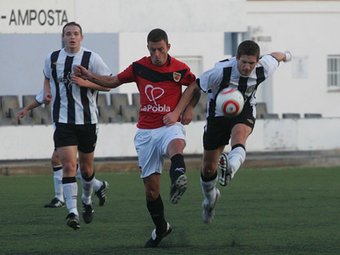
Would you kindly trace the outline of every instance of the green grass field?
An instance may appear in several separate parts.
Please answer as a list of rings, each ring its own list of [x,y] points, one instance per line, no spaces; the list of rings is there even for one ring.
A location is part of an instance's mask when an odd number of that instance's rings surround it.
[[[52,177],[48,175],[26,176],[0,176],[0,254],[85,254],[127,254],[131,255],[148,254],[243,254],[282,254],[287,255],[310,254],[340,254],[340,168],[286,168],[284,169],[241,169],[229,187],[220,187],[222,197],[217,205],[215,221],[209,225],[203,224],[201,218],[201,204],[202,198],[199,182],[199,171],[188,171],[189,188],[178,205],[173,205],[168,202],[169,184],[168,172],[162,175],[162,193],[167,219],[173,227],[173,233],[165,238],[157,249],[144,249],[143,245],[150,235],[153,225],[146,210],[143,185],[137,172],[121,173],[98,173],[96,177],[109,181],[110,185],[107,202],[104,207],[95,207],[95,221],[87,225],[81,222],[81,228],[75,231],[65,225],[66,208],[46,209],[42,206],[53,197]],[[97,206],[98,201],[95,196],[94,200]]]

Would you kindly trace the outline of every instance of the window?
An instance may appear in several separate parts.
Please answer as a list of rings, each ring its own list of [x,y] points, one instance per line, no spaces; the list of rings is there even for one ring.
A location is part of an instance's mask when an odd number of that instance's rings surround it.
[[[329,89],[340,89],[340,55],[329,55],[327,61],[327,84]]]
[[[237,52],[237,48],[239,44],[240,43],[244,40],[249,38],[249,33],[247,32],[225,32],[224,35],[224,55],[226,55],[235,56]]]
[[[176,56],[177,59],[187,64],[190,68],[191,72],[192,72],[197,76],[199,76],[203,71],[203,60],[202,56]]]

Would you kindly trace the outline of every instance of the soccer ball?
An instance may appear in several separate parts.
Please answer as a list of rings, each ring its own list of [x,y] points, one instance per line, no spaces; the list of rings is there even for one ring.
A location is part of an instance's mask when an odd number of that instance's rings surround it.
[[[217,96],[216,101],[216,109],[222,112],[224,116],[229,117],[234,117],[240,114],[243,109],[244,103],[244,99],[242,94],[238,89],[234,88],[226,88],[222,90],[221,90]]]

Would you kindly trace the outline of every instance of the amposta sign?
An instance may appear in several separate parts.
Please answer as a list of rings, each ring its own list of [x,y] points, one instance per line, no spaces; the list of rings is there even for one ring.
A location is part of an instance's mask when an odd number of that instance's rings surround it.
[[[69,22],[74,20],[74,2],[69,0],[58,0],[54,1],[36,0],[27,1],[17,0],[0,0],[1,4],[0,15],[0,33],[59,33],[62,26]]]
[[[3,14],[1,15],[1,19],[7,21],[8,26],[31,26],[32,24],[36,24],[42,26],[52,26],[54,25],[61,26],[69,21],[67,11],[64,9],[39,9],[41,10],[31,9],[26,10],[18,9],[12,9],[9,15]]]

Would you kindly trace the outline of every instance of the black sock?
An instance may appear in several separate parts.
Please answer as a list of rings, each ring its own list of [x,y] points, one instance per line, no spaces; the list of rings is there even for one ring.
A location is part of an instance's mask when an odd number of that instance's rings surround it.
[[[184,174],[186,170],[183,154],[175,154],[171,159],[171,164],[169,173],[170,175],[171,183],[173,183],[179,176]]]
[[[201,178],[204,182],[208,182],[216,179],[217,177],[217,170],[212,176],[208,177],[203,176],[202,172],[201,174]]]
[[[156,229],[156,234],[164,233],[166,231],[167,227],[167,223],[164,216],[164,206],[160,194],[159,196],[156,200],[152,201],[148,201],[147,199],[147,207],[151,217],[155,225]]]
[[[88,177],[83,175],[83,173],[81,173],[82,178],[87,182],[89,182],[94,178],[95,174],[94,171],[93,173],[90,177],[89,175]]]
[[[76,177],[63,177],[62,180],[62,184],[71,183],[76,182]]]
[[[55,166],[51,167],[53,168],[53,172],[55,172],[63,169],[64,168],[60,165],[61,166]]]

